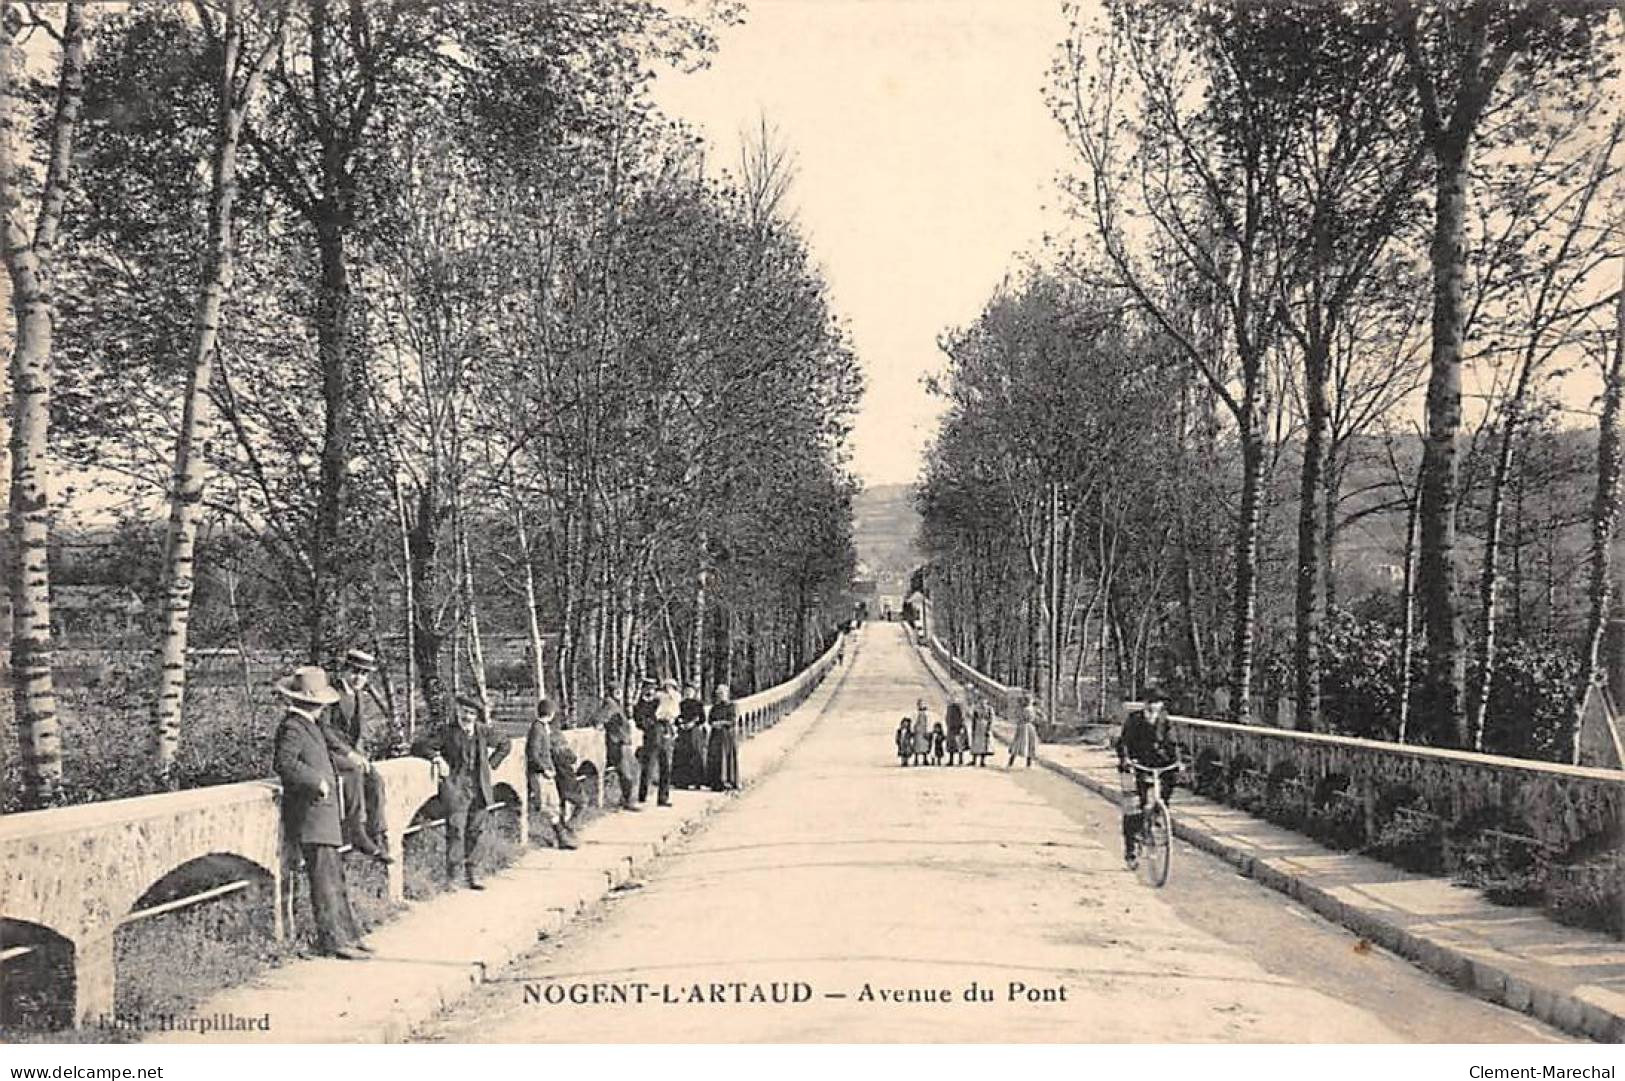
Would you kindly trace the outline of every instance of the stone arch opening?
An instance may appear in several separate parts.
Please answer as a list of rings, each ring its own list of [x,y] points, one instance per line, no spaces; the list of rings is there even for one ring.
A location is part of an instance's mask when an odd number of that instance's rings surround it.
[[[1276,762],[1268,771],[1263,809],[1266,818],[1278,824],[1295,829],[1300,828],[1308,811],[1310,800],[1298,766],[1290,760]]]
[[[1227,772],[1227,789],[1230,803],[1252,813],[1262,813],[1267,785],[1267,774],[1262,764],[1246,753],[1238,753],[1230,761]]]
[[[583,759],[576,768],[576,778],[584,799],[583,810],[600,807],[602,800],[601,776],[597,765],[590,760]]]
[[[1207,797],[1222,801],[1226,798],[1228,782],[1224,765],[1219,753],[1211,748],[1204,748],[1196,754],[1194,769],[1194,786],[1197,793]]]
[[[139,896],[113,933],[115,1007],[119,1016],[140,1018],[178,1012],[216,989],[239,983],[254,974],[278,945],[275,878],[269,870],[251,860],[230,853],[212,853],[189,860],[166,873]]]
[[[1540,841],[1534,827],[1517,810],[1497,805],[1478,807],[1448,826],[1444,834],[1444,856],[1446,867],[1459,882],[1480,889],[1491,903],[1515,906],[1539,904],[1544,897],[1550,855]]]
[[[403,843],[403,872],[405,896],[409,899],[416,899],[432,895],[437,892],[444,878],[445,858],[445,811],[439,796],[435,795],[421,804],[411,817],[404,830]]]
[[[1422,789],[1407,783],[1396,783],[1383,786],[1378,793],[1375,810],[1375,835],[1368,840],[1373,854],[1407,870],[1425,874],[1437,874],[1444,866],[1444,821],[1434,811]]]
[[[72,941],[49,927],[21,920],[0,918],[0,1027],[25,1032],[56,1031],[73,1025],[76,999],[75,947]]]
[[[1334,848],[1346,850],[1360,848],[1366,841],[1364,807],[1355,796],[1351,780],[1346,774],[1328,773],[1316,781],[1311,792],[1306,826],[1311,836]]]

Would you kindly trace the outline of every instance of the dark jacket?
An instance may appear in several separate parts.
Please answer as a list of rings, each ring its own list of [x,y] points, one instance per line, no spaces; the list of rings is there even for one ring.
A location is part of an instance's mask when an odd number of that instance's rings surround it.
[[[470,782],[474,806],[484,806],[493,802],[492,769],[500,764],[509,752],[509,741],[484,722],[476,722],[469,734],[465,734],[459,724],[452,720],[437,736],[419,742],[413,750],[419,757],[432,758],[437,754],[444,759],[451,773],[441,786],[442,802],[461,803],[461,781]]]
[[[1170,764],[1176,760],[1176,750],[1166,712],[1162,713],[1158,721],[1154,724],[1147,719],[1145,711],[1141,709],[1129,714],[1119,735],[1117,749],[1120,762],[1132,760],[1146,766],[1161,766]]]
[[[963,707],[957,702],[950,702],[946,711],[946,730],[951,733],[965,728],[965,719]]]
[[[730,730],[736,729],[738,722],[737,707],[734,701],[730,700],[725,702],[718,702],[712,705],[709,716],[709,720],[713,729],[726,728]]]
[[[528,772],[545,775],[551,774],[553,767],[553,745],[554,737],[551,724],[538,718],[532,721],[527,732],[525,748],[526,767]]]
[[[327,714],[327,718],[331,725],[348,743],[351,748],[359,749],[362,745],[364,733],[363,692],[346,688],[342,683],[335,681],[334,685],[341,695],[339,702],[335,704]]]
[[[657,698],[640,698],[634,702],[632,710],[632,721],[641,732],[647,734],[656,722]]]
[[[669,747],[673,745],[675,738],[675,725],[670,721],[661,719],[657,714],[660,704],[659,697],[648,699],[640,699],[634,707],[633,716],[634,721],[643,734],[643,746],[653,747],[659,744]]]
[[[322,727],[303,715],[289,711],[279,724],[274,741],[274,768],[283,785],[282,810],[288,838],[296,843],[338,846],[342,844],[338,799],[338,784]],[[324,797],[319,790],[324,782],[328,789]]]
[[[703,723],[706,719],[706,712],[704,704],[699,699],[691,698],[684,698],[680,704],[680,725],[685,728],[692,727]]]
[[[626,746],[632,742],[632,727],[619,703],[605,699],[598,717],[598,722],[604,732],[606,744],[612,743]]]

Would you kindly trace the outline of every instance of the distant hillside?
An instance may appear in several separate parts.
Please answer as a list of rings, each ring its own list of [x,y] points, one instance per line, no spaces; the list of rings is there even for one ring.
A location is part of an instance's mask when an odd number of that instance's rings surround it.
[[[913,484],[893,484],[873,486],[860,493],[854,501],[854,534],[858,557],[876,579],[878,593],[900,595],[905,592],[910,572],[922,562],[915,543],[920,521],[913,504]]]

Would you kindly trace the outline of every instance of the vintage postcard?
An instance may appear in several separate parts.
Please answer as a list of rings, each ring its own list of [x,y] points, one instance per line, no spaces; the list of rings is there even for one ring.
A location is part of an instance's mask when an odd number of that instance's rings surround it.
[[[1625,799],[1620,514],[1625,355],[1624,8],[1609,2],[1136,0],[12,0],[0,4],[0,209],[4,214],[6,497],[0,758],[0,1040],[9,1045],[464,1044],[1539,1044],[1471,1076],[1615,1076],[1595,1045],[1625,1041]]]

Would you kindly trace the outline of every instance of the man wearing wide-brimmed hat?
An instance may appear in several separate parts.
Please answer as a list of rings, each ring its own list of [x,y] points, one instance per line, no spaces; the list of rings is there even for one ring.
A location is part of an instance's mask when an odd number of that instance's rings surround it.
[[[382,777],[362,751],[364,731],[363,692],[377,665],[372,655],[359,649],[351,649],[344,657],[337,685],[339,699],[333,709],[324,714],[323,729],[339,779],[341,791],[341,826],[346,842],[359,854],[389,863],[384,816],[385,796]]]
[[[338,801],[338,782],[320,720],[322,713],[338,701],[339,695],[319,666],[302,666],[274,685],[287,704],[287,711],[278,728],[274,739],[274,768],[282,783],[282,809],[287,838],[299,845],[310,884],[311,902],[316,924],[316,947],[321,954],[344,959],[363,959],[370,948],[364,945],[349,900],[339,848],[342,842]]]
[[[475,698],[459,694],[454,702],[455,719],[436,736],[427,737],[414,745],[414,754],[431,759],[440,779],[438,793],[446,818],[447,885],[456,886],[460,880],[471,889],[484,889],[475,876],[474,859],[489,807],[495,802],[491,771],[507,756],[510,741],[496,733],[486,720],[482,703]]]

